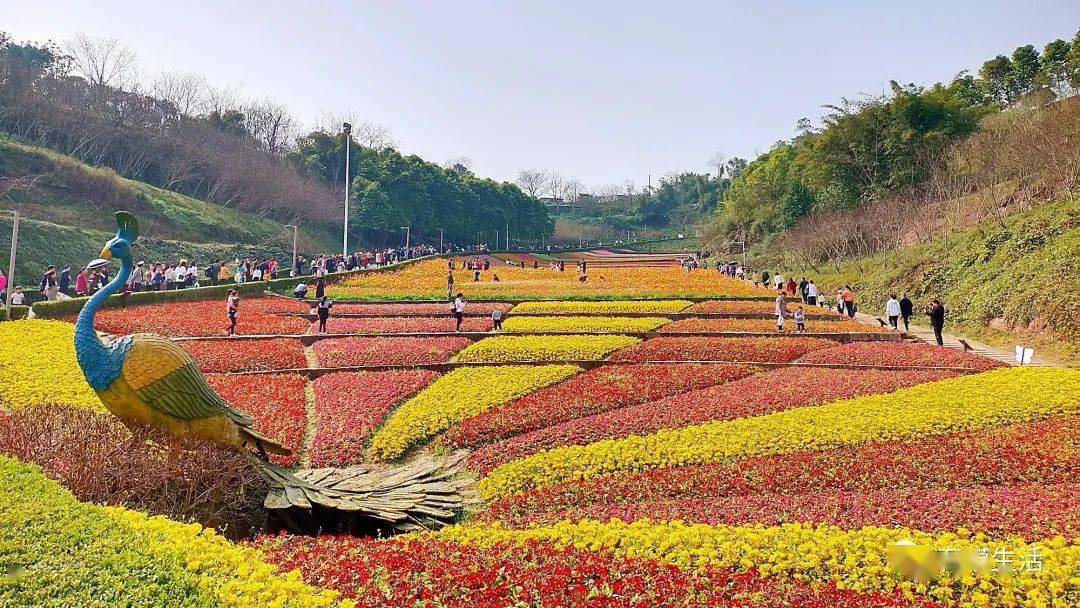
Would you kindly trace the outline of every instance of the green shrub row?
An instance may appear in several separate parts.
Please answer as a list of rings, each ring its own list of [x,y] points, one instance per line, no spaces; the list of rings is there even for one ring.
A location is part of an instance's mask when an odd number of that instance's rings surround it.
[[[265,281],[250,282],[241,284],[231,283],[212,286],[174,290],[146,291],[118,294],[111,297],[104,303],[103,308],[119,308],[128,306],[214,299],[224,299],[229,289],[237,289],[242,297],[256,296],[268,291],[279,293],[289,293],[301,279],[312,281],[316,278],[311,275],[301,277],[288,277]],[[77,314],[82,308],[88,298],[71,298],[59,301],[36,301],[31,308],[35,317],[49,319],[67,319]],[[359,274],[393,271],[434,256],[425,256],[385,267],[361,269],[336,273],[328,276],[334,280]]]
[[[12,305],[10,311],[10,318],[8,318],[7,309],[0,303],[0,320],[18,320],[26,318],[29,312],[30,308],[29,306],[19,305]]]

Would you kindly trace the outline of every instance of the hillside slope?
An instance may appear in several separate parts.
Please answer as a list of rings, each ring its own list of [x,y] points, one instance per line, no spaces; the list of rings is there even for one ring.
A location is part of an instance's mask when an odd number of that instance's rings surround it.
[[[933,297],[941,298],[948,310],[947,331],[964,334],[1009,349],[1017,343],[1035,346],[1048,356],[1072,365],[1080,365],[1080,197],[1046,203],[1010,217],[1001,222],[985,222],[965,231],[950,235],[947,250],[940,240],[844,263],[839,272],[824,266],[817,270],[794,271],[796,278],[805,274],[828,292],[847,283],[859,293],[860,309],[871,314],[882,313],[888,294],[906,291],[919,308]]]
[[[232,257],[245,255],[276,256],[284,260],[291,256],[291,233],[277,222],[120,177],[111,170],[93,167],[67,156],[0,135],[0,209],[18,208],[25,221],[21,223],[16,275],[23,284],[33,280],[46,264],[79,263],[97,256],[103,238],[113,231],[113,212],[122,209],[133,211],[140,219],[145,237],[137,244],[137,255],[150,260],[169,260],[185,257],[201,262],[216,257]],[[326,229],[318,226],[301,230],[301,250],[320,252],[334,250],[336,241]],[[0,249],[6,272],[6,253],[10,245],[10,222],[4,222],[0,234]]]

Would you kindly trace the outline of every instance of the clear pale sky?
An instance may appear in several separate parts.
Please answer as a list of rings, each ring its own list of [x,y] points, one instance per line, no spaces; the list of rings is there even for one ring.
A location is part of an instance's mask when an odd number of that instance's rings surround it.
[[[554,169],[592,185],[646,180],[673,170],[708,171],[707,160],[716,150],[749,158],[792,133],[799,117],[818,118],[823,104],[882,90],[889,79],[920,83],[947,80],[962,69],[976,70],[983,60],[1030,42],[1040,48],[1055,38],[1071,39],[1080,25],[1080,0],[1039,1],[966,0],[725,2],[535,1],[382,2],[242,0],[63,0],[0,0],[0,27],[19,40],[61,40],[76,32],[121,39],[137,51],[143,72],[180,70],[202,74],[215,86],[237,85],[247,97],[268,97],[287,104],[299,118],[313,125],[324,112],[347,113],[388,126],[402,149],[440,163],[453,156],[470,156],[477,174],[511,181],[522,168]]]

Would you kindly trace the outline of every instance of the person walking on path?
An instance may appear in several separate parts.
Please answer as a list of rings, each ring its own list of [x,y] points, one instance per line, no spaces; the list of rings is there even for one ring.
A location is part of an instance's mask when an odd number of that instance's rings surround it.
[[[43,274],[39,284],[39,290],[43,297],[50,301],[54,301],[58,299],[58,288],[56,278],[56,267],[53,265],[49,265]]]
[[[240,301],[237,289],[231,289],[228,291],[227,302],[227,311],[230,321],[230,325],[228,329],[227,335],[234,336],[237,324],[238,309]]]
[[[801,334],[805,332],[805,314],[803,306],[799,306],[797,310],[793,314],[793,318],[796,324],[796,331]]]
[[[462,293],[458,293],[455,298],[452,304],[452,312],[456,321],[455,330],[456,332],[460,332],[463,319],[463,315],[465,310],[465,303]]]
[[[65,265],[60,274],[58,282],[58,293],[65,297],[70,297],[71,277],[71,265]]]
[[[503,315],[502,310],[496,307],[492,312],[493,331],[501,331],[502,329]]]
[[[789,278],[786,283],[786,290],[788,295],[792,296],[796,295],[797,286],[793,278]]]
[[[901,309],[900,302],[891,293],[886,304],[886,314],[890,325],[894,331],[898,330],[898,320],[901,314]]]
[[[318,327],[318,333],[328,333],[327,324],[330,310],[333,304],[326,296],[322,296],[319,300],[317,307],[317,312],[319,324]]]
[[[802,303],[807,305],[807,300],[808,288],[809,284],[806,278],[802,277],[798,285],[798,288]]]
[[[454,280],[454,276],[453,272],[452,267],[448,271],[446,276],[447,292],[447,299],[451,298],[453,294]]]
[[[761,274],[761,284],[764,288],[769,286],[769,280],[770,276],[769,271],[763,270]]]
[[[817,301],[818,295],[817,287],[814,283],[813,280],[809,280],[806,289],[806,301],[807,305],[813,306],[817,305]]]
[[[909,298],[905,291],[899,301],[900,313],[906,331],[909,331],[909,320],[913,313],[913,303]]]
[[[787,314],[787,310],[785,292],[783,289],[779,289],[776,301],[775,312],[777,319],[777,332],[782,334],[784,319]]]
[[[946,309],[940,301],[941,300],[934,298],[926,311],[928,315],[934,332],[936,341],[939,346],[944,346],[942,333],[945,320]]]
[[[845,285],[842,297],[843,298],[844,310],[849,317],[850,318],[855,318],[856,304],[855,293],[850,286]]]
[[[316,291],[315,296],[317,300],[321,300],[325,295],[325,281],[323,277],[319,276],[316,281]]]

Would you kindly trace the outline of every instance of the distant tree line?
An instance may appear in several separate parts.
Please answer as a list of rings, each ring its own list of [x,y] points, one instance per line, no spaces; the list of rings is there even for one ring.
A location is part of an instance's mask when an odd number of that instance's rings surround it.
[[[328,120],[333,126],[301,134],[301,126],[284,105],[267,100],[240,100],[233,90],[210,87],[203,78],[189,74],[165,73],[149,80],[137,77],[135,53],[118,41],[78,35],[64,44],[17,43],[0,31],[0,131],[116,171],[119,175],[223,205],[285,221],[309,220],[340,224],[344,178],[343,137],[336,131],[342,122]],[[353,190],[357,212],[351,227],[392,229],[411,224],[415,234],[437,235],[436,229],[444,228],[447,240],[468,243],[480,234],[510,226],[522,239],[546,236],[553,228],[542,205],[513,185],[476,178],[459,161],[447,168],[393,151],[388,129],[372,123],[353,121]]]
[[[985,62],[976,76],[963,71],[949,83],[927,87],[891,82],[888,94],[831,105],[819,129],[806,118],[799,121],[795,138],[778,142],[730,181],[712,230],[715,242],[751,244],[805,222],[821,224],[825,217],[840,219],[851,210],[880,202],[879,210],[890,206],[886,201],[901,198],[909,202],[942,195],[945,190],[963,195],[963,188],[985,187],[985,181],[951,181],[949,187],[942,189],[947,177],[970,171],[950,151],[976,131],[985,117],[1008,108],[1037,108],[1076,94],[1080,87],[1080,31],[1072,42],[1056,40],[1046,45],[1041,54],[1032,45],[1020,46],[1008,57],[1002,54]],[[1022,133],[1018,127],[997,132]]]

